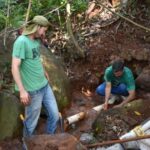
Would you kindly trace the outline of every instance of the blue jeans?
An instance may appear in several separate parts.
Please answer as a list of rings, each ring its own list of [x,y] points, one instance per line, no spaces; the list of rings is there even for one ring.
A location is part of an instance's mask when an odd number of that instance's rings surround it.
[[[128,96],[129,94],[127,90],[127,88],[125,84],[122,83],[117,86],[111,88],[111,93],[113,94],[125,96]],[[106,82],[103,83],[97,87],[96,92],[96,93],[100,95],[105,96],[105,94]]]
[[[34,132],[35,129],[37,125],[41,110],[42,105],[42,103],[45,108],[47,113],[47,117],[46,133],[49,134],[54,134],[55,131],[57,127],[57,125],[59,118],[59,114],[57,105],[55,97],[51,88],[49,85],[48,83],[46,86],[40,89],[29,93],[31,99],[31,103],[29,106],[25,107],[25,114],[26,118],[24,122],[24,133],[23,131],[24,137],[29,136],[31,136]]]

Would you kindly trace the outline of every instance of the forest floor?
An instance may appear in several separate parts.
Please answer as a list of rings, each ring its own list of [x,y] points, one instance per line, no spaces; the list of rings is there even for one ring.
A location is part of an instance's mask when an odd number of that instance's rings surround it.
[[[78,113],[84,111],[89,110],[95,106],[102,104],[104,101],[104,97],[96,95],[95,90],[98,85],[102,82],[102,76],[106,67],[107,67],[115,56],[118,56],[122,48],[125,49],[135,49],[141,51],[141,47],[143,47],[146,43],[145,37],[147,33],[143,30],[121,19],[107,27],[101,29],[100,33],[98,33],[89,37],[85,44],[88,48],[86,58],[77,60],[69,65],[71,85],[72,95],[72,102],[70,106],[63,113],[64,118]],[[21,148],[21,140],[16,139],[12,140],[9,139],[4,141],[0,142],[0,150],[6,150],[10,149],[13,150],[17,150]],[[66,131],[76,136],[79,140],[79,138],[82,133],[81,128],[79,132],[80,122],[74,126],[72,126],[70,130]],[[147,21],[144,12],[139,15],[137,13],[135,21],[146,26],[147,26]],[[43,127],[46,119],[41,118],[40,125],[38,133],[41,134],[43,131]],[[132,65],[130,61],[126,63],[132,69]],[[142,97],[143,91],[141,93],[136,96]],[[149,112],[144,112],[150,114],[150,109]],[[136,75],[135,71],[134,73],[135,77]],[[150,100],[150,95],[148,97]]]

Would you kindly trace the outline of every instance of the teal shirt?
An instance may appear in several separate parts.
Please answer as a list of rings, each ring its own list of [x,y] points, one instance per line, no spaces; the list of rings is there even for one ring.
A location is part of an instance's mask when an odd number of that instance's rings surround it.
[[[112,66],[108,67],[105,71],[104,80],[107,82],[111,82],[112,84],[112,86],[117,86],[121,83],[123,83],[127,86],[127,90],[129,91],[131,90],[135,90],[135,82],[132,71],[127,67],[124,67],[123,73],[121,77],[115,77],[115,75],[114,75],[112,70]]]
[[[28,37],[29,36],[22,35],[18,37],[13,46],[13,52],[12,56],[21,59],[20,72],[21,78],[24,88],[28,91],[34,91],[39,89],[45,86],[48,82],[45,76],[43,66],[40,57],[40,41],[38,40],[33,40]],[[16,86],[16,90],[18,90],[17,84]]]

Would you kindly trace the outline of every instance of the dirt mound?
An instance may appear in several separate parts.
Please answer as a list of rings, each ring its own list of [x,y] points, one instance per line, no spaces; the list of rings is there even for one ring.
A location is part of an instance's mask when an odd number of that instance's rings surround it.
[[[58,149],[65,150],[86,150],[86,149],[82,144],[78,142],[76,138],[71,135],[67,134],[68,133],[63,133],[63,134],[47,135],[39,135],[26,139],[25,140],[26,146],[27,144],[28,149],[35,150],[60,150]]]

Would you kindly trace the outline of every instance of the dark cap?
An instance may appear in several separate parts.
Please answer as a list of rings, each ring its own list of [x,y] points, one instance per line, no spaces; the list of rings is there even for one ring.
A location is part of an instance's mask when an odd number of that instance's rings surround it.
[[[113,72],[123,71],[124,67],[124,61],[120,59],[115,60],[112,64],[112,68]]]

